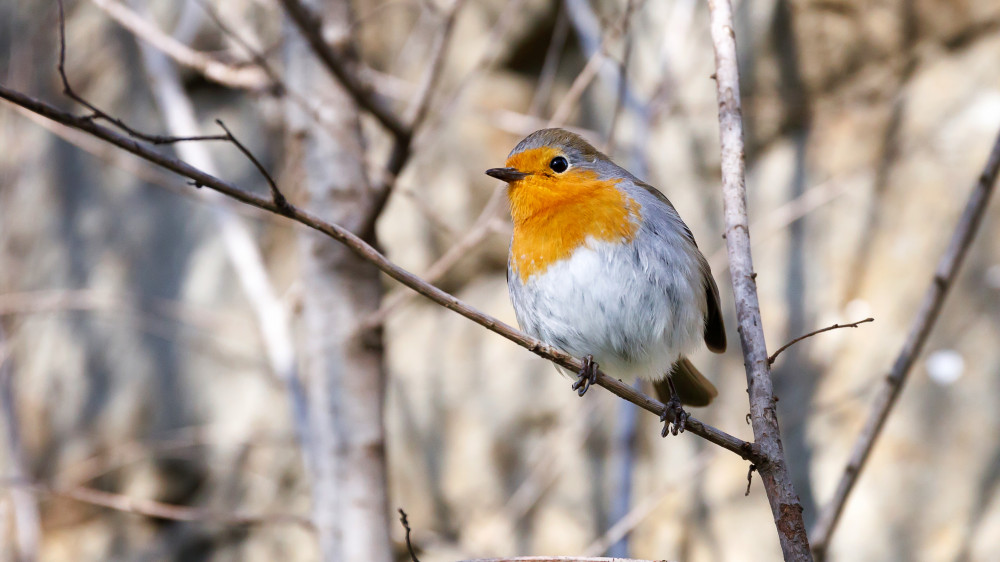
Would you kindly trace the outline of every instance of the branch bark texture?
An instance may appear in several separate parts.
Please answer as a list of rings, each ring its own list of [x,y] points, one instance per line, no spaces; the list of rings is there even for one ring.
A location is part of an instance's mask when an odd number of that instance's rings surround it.
[[[785,560],[812,560],[802,514],[802,507],[796,494],[786,465],[777,418],[768,358],[761,320],[751,253],[746,200],[744,144],[735,36],[730,0],[709,0],[711,35],[715,51],[717,92],[719,111],[722,181],[726,242],[734,293],[740,336],[749,388],[751,420],[756,444],[764,460],[756,467],[761,476],[773,514]]]
[[[821,513],[813,532],[813,551],[817,559],[823,559],[846,502],[903,387],[910,369],[919,355],[942,308],[945,298],[955,279],[969,247],[982,220],[1000,172],[1000,135],[998,135],[985,166],[974,187],[948,246],[940,261],[902,348],[875,399],[869,417],[856,442],[833,497]]]
[[[326,236],[313,230],[298,231],[300,277],[303,288],[302,305],[303,353],[311,441],[317,446],[312,458],[312,510],[324,561],[357,560],[388,562],[392,561],[383,416],[385,384],[381,330],[360,333],[356,326],[380,308],[381,288],[379,270],[363,257],[338,244],[330,244]],[[351,144],[361,145],[360,114],[348,91],[324,72],[318,60],[310,54],[309,38],[290,32],[284,45],[289,86],[331,109],[328,128],[313,127],[312,119],[291,102],[287,106],[289,170],[296,178],[309,207],[326,221],[357,227],[357,218],[370,206],[371,192],[363,161],[351,149]],[[349,35],[350,10],[346,2],[308,2],[313,10],[321,10],[327,25],[344,37]],[[280,206],[289,205],[274,187],[271,199]]]

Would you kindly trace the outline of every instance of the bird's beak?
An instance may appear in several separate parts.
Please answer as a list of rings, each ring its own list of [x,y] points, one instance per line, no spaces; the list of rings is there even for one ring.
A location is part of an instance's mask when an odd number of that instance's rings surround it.
[[[486,174],[497,179],[510,183],[521,179],[527,176],[528,174],[507,166],[506,168],[494,168],[486,170]]]

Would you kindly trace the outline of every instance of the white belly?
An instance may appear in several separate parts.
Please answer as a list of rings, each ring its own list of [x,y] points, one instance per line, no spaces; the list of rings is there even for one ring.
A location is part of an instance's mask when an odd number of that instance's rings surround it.
[[[639,377],[655,379],[664,377],[678,356],[690,350],[703,338],[706,304],[704,287],[696,260],[691,256],[658,248],[656,252],[645,251],[633,242],[623,246],[591,241],[566,259],[551,265],[542,273],[531,276],[523,285],[514,273],[509,274],[509,290],[519,324],[524,331],[577,357],[590,354],[607,374],[624,379]]]

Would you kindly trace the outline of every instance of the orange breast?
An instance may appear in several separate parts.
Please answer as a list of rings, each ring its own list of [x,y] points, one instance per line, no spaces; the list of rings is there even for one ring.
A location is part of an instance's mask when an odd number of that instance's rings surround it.
[[[590,238],[594,240],[625,243],[634,239],[638,230],[641,206],[616,187],[619,180],[600,180],[595,172],[572,169],[563,174],[533,174],[511,185],[508,192],[514,228],[510,259],[513,272],[525,283],[531,276],[543,272],[552,264],[567,258]]]

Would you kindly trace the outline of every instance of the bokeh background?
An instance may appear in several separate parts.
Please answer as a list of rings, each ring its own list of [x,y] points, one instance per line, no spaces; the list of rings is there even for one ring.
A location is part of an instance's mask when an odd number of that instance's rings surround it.
[[[37,560],[318,560],[316,534],[300,521],[310,516],[310,484],[296,439],[293,408],[221,225],[236,220],[250,233],[280,305],[292,318],[295,364],[319,352],[302,315],[316,286],[303,262],[302,229],[248,208],[224,203],[107,145],[0,104],[0,346],[8,430],[0,457],[0,560],[18,560],[36,528]],[[817,327],[874,317],[876,322],[811,338],[783,353],[773,369],[785,449],[809,527],[830,495],[877,389],[896,354],[1000,125],[1000,3],[995,0],[745,0],[735,2],[746,128],[751,235],[769,349]],[[658,421],[597,388],[580,400],[552,366],[497,336],[382,279],[381,314],[350,321],[384,322],[385,430],[390,508],[405,508],[423,561],[521,554],[616,555],[689,560],[775,560],[781,554],[763,489],[755,477],[746,498],[747,463],[690,435],[660,439]],[[744,439],[752,438],[722,233],[716,103],[706,4],[697,0],[469,0],[461,5],[422,134],[376,229],[388,257],[418,275],[434,269],[438,286],[513,324],[504,281],[509,222],[496,183],[482,171],[501,164],[518,139],[553,119],[579,131],[672,199],[709,258],[722,291],[731,348],[725,355],[693,357],[720,389],[719,401],[694,415]],[[830,551],[834,560],[998,560],[1000,554],[1000,206],[994,201],[933,333],[847,507]],[[224,68],[229,84],[144,44],[112,18],[117,1],[67,2],[67,70],[78,92],[143,131],[213,133],[218,117],[271,169],[292,200],[311,208],[291,139],[293,94],[272,89],[243,42],[279,73],[292,74],[304,55],[287,46],[293,31],[277,2],[258,0],[128,2],[131,13]],[[449,2],[442,0],[355,0],[347,29],[380,92],[401,109],[417,93]],[[69,109],[58,79],[57,5],[36,0],[1,0],[0,5],[0,82]],[[177,154],[249,189],[265,194],[267,184],[235,148],[220,143],[177,146]],[[377,124],[365,115],[359,126],[368,167],[377,168],[389,144]],[[190,508],[194,521],[147,517],[124,498]],[[195,110],[191,123],[170,112],[163,81]],[[337,121],[337,101],[308,95],[304,105]],[[401,557],[403,532],[391,516],[390,534]],[[258,525],[232,522],[239,513],[265,517]]]

